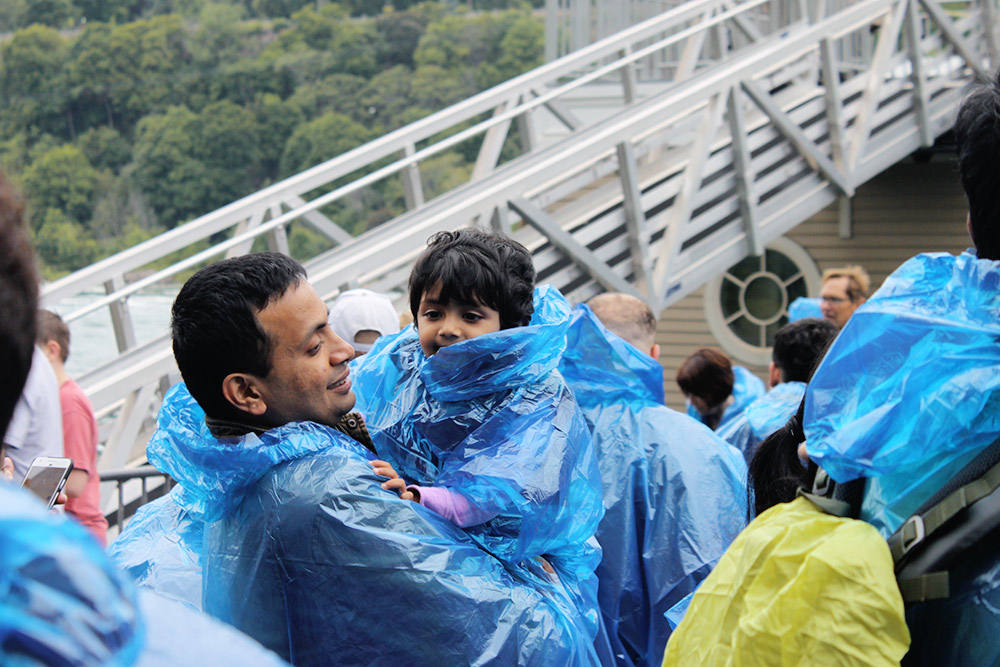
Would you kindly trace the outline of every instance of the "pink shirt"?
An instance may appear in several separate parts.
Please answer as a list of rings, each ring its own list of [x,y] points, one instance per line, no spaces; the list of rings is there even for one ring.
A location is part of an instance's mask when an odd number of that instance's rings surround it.
[[[79,497],[69,499],[65,506],[66,511],[91,531],[102,546],[106,546],[108,524],[100,509],[100,481],[97,465],[98,430],[90,401],[77,384],[71,378],[60,387],[60,400],[61,406],[65,456],[73,460],[74,470],[82,470],[88,472],[88,479],[84,491]]]

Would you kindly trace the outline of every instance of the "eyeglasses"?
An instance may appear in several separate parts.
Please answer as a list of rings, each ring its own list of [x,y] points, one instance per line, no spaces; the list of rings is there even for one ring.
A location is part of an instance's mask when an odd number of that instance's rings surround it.
[[[828,303],[832,305],[838,305],[849,301],[849,299],[839,297],[825,296],[821,296],[819,301]]]

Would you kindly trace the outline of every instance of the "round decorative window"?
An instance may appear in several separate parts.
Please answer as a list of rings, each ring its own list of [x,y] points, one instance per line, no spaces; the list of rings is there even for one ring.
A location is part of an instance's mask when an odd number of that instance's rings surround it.
[[[763,255],[747,257],[707,284],[704,292],[705,310],[710,330],[723,349],[733,357],[745,363],[768,365],[775,333],[788,322],[788,306],[797,298],[819,293],[820,287],[820,273],[813,259],[803,247],[783,236],[768,244]]]

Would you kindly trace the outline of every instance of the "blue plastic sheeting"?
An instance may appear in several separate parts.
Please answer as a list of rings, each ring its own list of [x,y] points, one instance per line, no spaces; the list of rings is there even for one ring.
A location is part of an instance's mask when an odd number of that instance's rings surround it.
[[[200,561],[205,523],[185,511],[174,499],[172,493],[141,506],[121,533],[107,549],[108,555],[129,574],[138,586],[155,590],[160,594],[200,610],[202,602],[202,570]]]
[[[805,392],[805,383],[792,381],[779,384],[749,405],[742,415],[729,421],[724,427],[720,427],[716,432],[718,436],[741,451],[748,464],[762,441],[779,429],[795,414]]]
[[[720,429],[740,416],[745,409],[755,400],[765,394],[766,389],[762,380],[742,366],[733,366],[734,382],[732,393],[733,403],[726,408],[716,429]],[[695,407],[688,402],[687,407],[687,415],[703,423],[702,417]]]
[[[657,361],[606,329],[586,305],[577,307],[567,337],[567,346],[560,367],[582,407],[592,429],[603,481],[606,513],[597,533],[604,557],[598,569],[600,610],[617,665],[659,665],[671,630],[664,613],[693,590],[704,579],[743,526],[746,513],[746,467],[739,453],[700,423],[665,406],[663,369]]]
[[[977,259],[969,252],[957,257],[942,253],[917,255],[898,268],[875,294],[854,313],[817,370],[807,392],[804,423],[808,452],[837,482],[869,477],[861,516],[887,536],[959,469],[1000,435],[1000,283],[1000,263]]]
[[[181,667],[197,665],[238,665],[242,667],[287,667],[287,663],[235,629],[187,606],[177,601],[161,596],[149,589],[140,589],[138,598],[141,612],[147,623],[147,634],[144,649],[135,667]]]
[[[806,318],[822,318],[821,305],[821,299],[817,298],[803,297],[798,297],[788,306],[788,316],[789,322],[795,321]]]
[[[134,589],[125,575],[114,568],[99,546],[81,526],[48,513],[33,495],[0,483],[0,659],[4,665],[132,665],[142,649],[143,633]]]
[[[436,514],[379,486],[385,480],[372,472],[369,451],[337,430],[309,422],[290,423],[257,436],[215,439],[204,424],[204,414],[182,384],[167,394],[149,450],[151,463],[179,480],[182,491],[174,492],[187,512],[214,519],[205,528],[202,561],[204,572],[204,608],[297,665],[357,664],[374,665],[424,664],[589,665],[596,661],[590,636],[579,629],[583,623],[567,592],[532,563],[510,571],[461,530]]]
[[[491,553],[514,566],[529,558],[545,555],[592,622],[591,630],[596,633],[596,582],[593,572],[600,557],[595,547],[588,544],[602,516],[600,475],[586,422],[561,376],[556,372],[570,318],[570,306],[554,287],[536,288],[534,314],[529,325],[487,334],[443,348],[430,358],[423,354],[413,326],[393,337],[383,338],[361,363],[353,386],[377,451],[408,483],[446,488],[467,498],[477,509],[495,518],[464,529]]]

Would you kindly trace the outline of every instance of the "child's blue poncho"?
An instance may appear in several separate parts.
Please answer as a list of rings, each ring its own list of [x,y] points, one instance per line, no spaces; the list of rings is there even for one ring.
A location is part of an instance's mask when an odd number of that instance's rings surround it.
[[[371,456],[361,445],[339,431],[310,422],[296,422],[256,435],[219,439],[209,433],[203,413],[182,384],[169,391],[160,412],[159,427],[148,448],[151,462],[181,483],[172,496],[192,519],[206,522],[200,560],[204,571],[204,610],[228,622],[297,665],[356,664],[492,664],[587,665],[595,662],[591,637],[579,629],[583,622],[566,592],[527,568],[513,573],[446,519],[383,488],[368,462]]]
[[[942,253],[919,255],[902,264],[852,316],[811,380],[807,393],[804,424],[808,453],[838,481],[869,478],[861,516],[887,536],[961,468],[1000,435],[1000,262],[980,260],[968,252],[956,257]],[[996,664],[1000,659],[1000,612],[1000,565],[995,559],[971,580],[972,572],[964,572],[952,581],[951,599],[919,606],[929,622],[913,627],[914,655],[926,655],[930,664]],[[928,645],[916,647],[926,637]]]
[[[600,606],[615,665],[660,665],[670,629],[663,613],[699,585],[743,526],[746,514],[746,467],[739,453],[698,422],[665,406],[663,369],[658,362],[606,329],[586,305],[576,307],[560,368],[578,400],[591,427],[604,485],[604,500],[607,511],[597,533],[604,557],[598,569]]]
[[[571,592],[579,592],[581,609],[593,620],[596,631],[596,583],[592,575],[600,555],[586,542],[593,536],[603,513],[599,472],[586,422],[556,367],[563,349],[571,312],[567,301],[553,287],[536,289],[534,314],[529,325],[490,333],[446,347],[429,359],[423,353],[413,326],[394,336],[380,339],[374,350],[361,360],[354,388],[378,454],[389,461],[407,482],[443,488],[462,495],[479,510],[496,518],[464,529],[487,550],[513,566],[544,554]]]
[[[805,392],[805,383],[792,381],[780,383],[748,406],[743,413],[715,431],[718,436],[741,451],[748,465],[761,442],[784,425],[797,411]]]
[[[731,396],[734,401],[724,411],[716,430],[720,429],[739,417],[748,406],[754,401],[765,394],[765,387],[763,381],[742,366],[733,366],[734,383]],[[687,408],[687,415],[701,422],[705,420],[692,404],[688,403]]]

